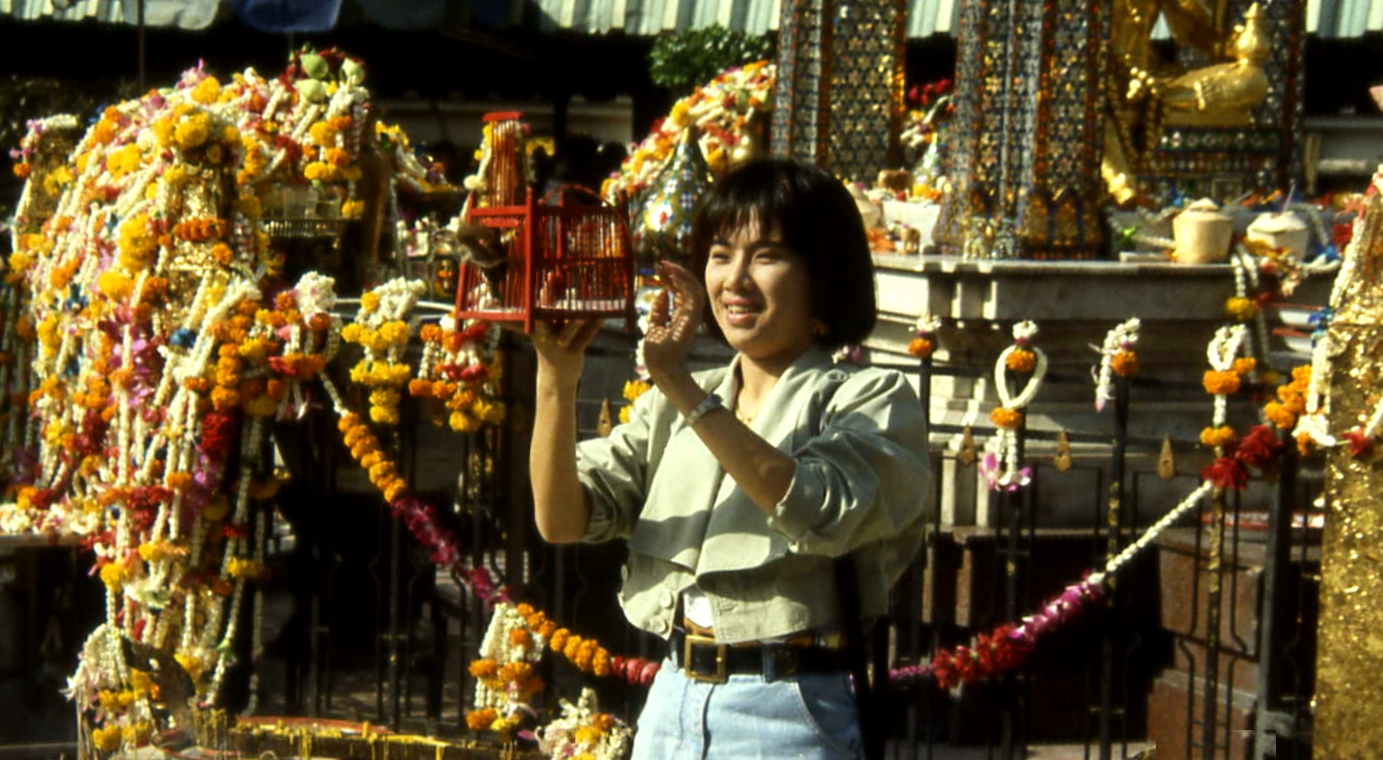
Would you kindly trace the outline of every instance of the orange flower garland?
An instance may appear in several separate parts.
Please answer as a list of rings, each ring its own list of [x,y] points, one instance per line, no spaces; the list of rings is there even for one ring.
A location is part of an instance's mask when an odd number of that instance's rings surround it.
[[[1001,353],[995,362],[993,373],[994,389],[999,402],[990,413],[990,419],[997,428],[995,434],[986,445],[986,453],[980,462],[979,471],[991,490],[1015,491],[1031,482],[1031,468],[1021,468],[1017,431],[1025,422],[1025,410],[1037,396],[1048,369],[1048,361],[1046,353],[1032,344],[1040,329],[1033,321],[1025,320],[1013,325],[1012,332],[1015,341]],[[1023,370],[1023,385],[1016,395],[1010,391],[1008,373],[1016,371]]]
[[[1207,427],[1202,430],[1200,437],[1202,444],[1212,447],[1220,447],[1229,446],[1235,443],[1238,438],[1233,428],[1226,426],[1218,427]]]
[[[1264,409],[1265,416],[1279,429],[1292,429],[1296,424],[1298,419],[1306,410],[1306,395],[1309,389],[1312,369],[1308,364],[1293,368],[1291,381],[1278,387],[1277,392],[1278,400],[1269,402]]]
[[[1259,313],[1259,306],[1253,299],[1235,296],[1225,300],[1224,311],[1226,316],[1238,322],[1247,322],[1253,320]]]
[[[1111,358],[1111,368],[1113,372],[1121,377],[1131,378],[1137,375],[1139,371],[1139,360],[1136,352],[1131,350],[1120,350]]]
[[[229,227],[225,220],[217,218],[194,218],[179,222],[172,227],[172,235],[176,238],[192,242],[200,242],[226,237]]]
[[[504,403],[499,400],[501,365],[498,357],[488,356],[483,344],[489,329],[485,323],[474,322],[460,331],[452,329],[454,318],[446,317],[441,325],[424,325],[419,332],[425,346],[417,378],[409,382],[408,389],[411,396],[440,401],[448,411],[447,421],[452,430],[458,432],[475,432],[485,425],[497,425],[503,421],[506,411]]]
[[[622,391],[622,396],[628,403],[621,408],[619,414],[619,420],[621,424],[628,424],[633,403],[652,388],[651,382],[643,379],[635,379],[626,382]]]
[[[490,730],[507,739],[520,724],[523,710],[519,709],[546,685],[534,675],[534,667],[546,651],[557,652],[582,672],[598,677],[614,675],[635,683],[649,685],[660,667],[658,663],[636,658],[613,657],[596,640],[579,636],[553,622],[542,612],[527,604],[512,605],[502,601],[495,606],[491,622],[480,648],[480,657],[470,664],[469,671],[476,680],[475,710],[467,714],[467,725],[475,731]]]
[[[300,384],[317,378],[340,335],[327,308],[309,309],[292,293],[266,300],[253,272],[273,274],[281,264],[260,221],[264,203],[287,182],[302,184],[304,166],[319,158],[351,175],[367,102],[357,74],[330,83],[331,97],[318,100],[296,87],[298,74],[264,78],[250,70],[223,85],[198,67],[174,86],[107,108],[82,139],[78,120],[35,122],[22,147],[29,181],[16,213],[17,244],[0,287],[0,395],[0,427],[0,476],[26,479],[13,503],[0,504],[0,531],[82,535],[98,552],[97,574],[107,588],[107,619],[86,645],[71,691],[79,710],[96,718],[92,741],[105,749],[131,751],[150,734],[134,718],[151,714],[131,671],[113,667],[121,638],[147,643],[175,656],[193,679],[200,698],[213,701],[233,648],[242,585],[262,575],[262,559],[248,550],[259,527],[250,524],[248,504],[272,495],[256,458],[268,419],[291,406],[306,407]],[[332,128],[331,145],[304,145],[308,127],[320,120]],[[40,446],[20,473],[11,468],[27,441]],[[60,144],[74,138],[50,157],[34,152],[41,142]],[[388,488],[387,467],[371,471]]]
[[[929,313],[923,313],[914,325],[914,336],[907,348],[909,355],[919,359],[926,359],[932,356],[936,348],[935,334],[940,328],[941,324],[940,320],[934,317]],[[1032,371],[1030,366],[1027,371]]]
[[[398,474],[398,468],[383,450],[380,442],[367,423],[354,413],[347,413],[338,420],[338,430],[343,433],[344,441],[352,456],[367,472],[370,482],[382,491],[387,502],[393,503],[404,496],[407,491],[406,481]]]
[[[1202,480],[1219,489],[1243,490],[1248,484],[1250,467],[1265,467],[1276,453],[1279,445],[1271,431],[1265,426],[1256,426],[1241,438],[1227,423],[1227,396],[1240,389],[1240,376],[1255,370],[1256,362],[1250,358],[1235,358],[1248,332],[1246,327],[1241,324],[1218,329],[1207,350],[1207,357],[1213,369],[1206,372],[1204,386],[1215,398],[1211,425],[1203,430],[1200,437],[1203,444],[1214,448],[1216,460],[1202,470]],[[1213,518],[1217,523],[1221,516],[1216,514]]]
[[[1203,377],[1203,386],[1206,392],[1212,395],[1231,395],[1238,392],[1241,386],[1241,378],[1239,374],[1233,371],[1225,371],[1207,370]]]
[[[1036,356],[1032,351],[1022,348],[1018,348],[1007,354],[1005,362],[1007,368],[1011,371],[1024,374],[1031,373],[1036,365]]]
[[[1004,407],[996,407],[991,411],[990,416],[991,421],[999,428],[1009,430],[1015,430],[1023,424],[1024,418],[1024,413],[1016,410]]]

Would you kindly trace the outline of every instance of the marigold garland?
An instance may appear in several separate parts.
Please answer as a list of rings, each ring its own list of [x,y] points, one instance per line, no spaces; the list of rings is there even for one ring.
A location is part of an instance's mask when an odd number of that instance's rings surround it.
[[[423,326],[419,334],[425,344],[417,379],[408,382],[409,395],[423,399],[436,399],[446,410],[446,421],[453,431],[466,433],[478,431],[485,425],[498,425],[505,419],[506,407],[501,398],[502,361],[500,356],[487,345],[490,333],[489,325],[474,320],[461,329],[455,329],[455,317],[447,316],[440,324]]]
[[[412,368],[402,359],[411,331],[404,319],[425,291],[427,286],[418,281],[396,278],[362,295],[361,306],[354,322],[342,329],[341,336],[344,341],[362,346],[366,355],[349,371],[352,381],[371,388],[369,415],[370,420],[381,425],[396,425],[400,422],[399,407],[401,390],[413,375]]]
[[[1120,350],[1111,358],[1111,368],[1113,372],[1121,377],[1130,378],[1135,377],[1139,371],[1139,360],[1136,352],[1131,350]]]
[[[1306,398],[1310,388],[1311,376],[1311,365],[1303,365],[1292,369],[1292,381],[1279,386],[1276,392],[1279,400],[1271,401],[1264,407],[1264,414],[1278,429],[1291,429],[1295,427],[1300,416],[1306,413]]]
[[[82,712],[96,711],[95,745],[131,750],[150,735],[151,708],[121,661],[121,639],[133,639],[172,653],[188,672],[203,699],[214,701],[227,665],[245,582],[264,577],[248,505],[273,497],[256,467],[267,420],[306,409],[309,383],[322,371],[339,331],[311,274],[277,298],[265,298],[254,273],[277,274],[282,256],[271,249],[260,216],[284,211],[283,198],[305,188],[302,166],[319,157],[345,170],[358,154],[366,94],[356,81],[332,82],[321,98],[297,87],[297,74],[266,79],[249,70],[224,84],[198,67],[175,85],[105,109],[83,138],[48,156],[42,146],[69,132],[79,138],[77,120],[34,122],[22,146],[27,183],[17,211],[15,248],[0,290],[0,433],[0,469],[27,482],[13,504],[0,505],[0,531],[83,534],[96,554],[96,571],[107,588],[107,621],[88,638],[72,681],[72,697]],[[306,130],[317,119],[336,127],[331,146],[304,146]],[[354,187],[313,187],[319,202],[353,198]],[[102,692],[137,695],[118,715],[102,712],[116,703]],[[8,402],[20,391],[32,414],[13,414]],[[32,388],[15,366],[34,366],[37,376]]]
[[[619,420],[621,424],[629,423],[633,403],[652,388],[652,383],[642,378],[626,381],[621,395],[628,403],[621,407],[619,414]]]
[[[1036,365],[1037,359],[1035,354],[1030,350],[1023,348],[1018,348],[1009,353],[1006,358],[1006,367],[1011,371],[1024,374],[1031,373]]]
[[[1219,427],[1205,427],[1200,434],[1200,440],[1203,445],[1214,447],[1229,446],[1234,444],[1238,439],[1237,435],[1231,426],[1221,426]]]
[[[614,657],[594,639],[585,638],[559,626],[542,612],[525,603],[516,605],[500,602],[494,608],[490,625],[480,649],[480,657],[470,663],[469,671],[476,680],[475,710],[467,714],[467,724],[474,730],[491,730],[506,740],[523,721],[524,706],[544,685],[533,674],[533,667],[547,651],[559,653],[581,672],[598,677],[616,676],[633,684],[649,685],[660,668],[659,663],[637,658]]]
[[[1237,393],[1240,389],[1242,381],[1240,375],[1233,371],[1206,370],[1203,377],[1203,386],[1207,393],[1214,395],[1231,395]]]
[[[397,465],[389,459],[378,439],[365,421],[358,414],[350,413],[341,417],[338,423],[338,429],[343,435],[343,439],[352,457],[366,470],[370,482],[383,493],[386,502],[392,503],[403,497],[408,490],[403,478],[399,475]]]
[[[1003,407],[996,407],[991,411],[990,416],[991,421],[999,428],[1009,430],[1015,430],[1022,426],[1025,416],[1023,412]]]
[[[1227,298],[1224,307],[1225,316],[1238,322],[1249,322],[1259,315],[1259,307],[1255,300],[1245,297],[1235,297]]]
[[[918,336],[912,339],[909,343],[907,350],[910,355],[919,359],[924,359],[929,357],[934,353],[935,347],[933,343],[930,339]]]
[[[923,312],[914,325],[914,336],[907,348],[909,354],[918,359],[926,359],[932,356],[936,348],[936,340],[935,335],[941,326],[941,321],[928,312]]]

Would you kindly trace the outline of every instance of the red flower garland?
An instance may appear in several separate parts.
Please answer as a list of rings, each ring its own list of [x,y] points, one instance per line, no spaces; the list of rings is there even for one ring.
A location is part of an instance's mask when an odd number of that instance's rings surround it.
[[[1215,487],[1227,490],[1231,489],[1241,491],[1246,488],[1249,478],[1249,472],[1243,463],[1232,457],[1221,457],[1203,469],[1201,475],[1202,479],[1212,483]]]
[[[1365,436],[1361,429],[1356,429],[1343,433],[1342,436],[1348,443],[1351,457],[1358,458],[1366,452],[1372,447],[1372,440]]]
[[[897,668],[890,671],[889,682],[900,684],[931,677],[939,687],[945,688],[994,676],[1019,667],[1032,652],[1041,637],[1072,620],[1102,594],[1102,586],[1086,580],[1068,587],[1058,596],[1049,601],[1039,612],[1026,618],[1020,626],[1005,624],[986,634],[979,634],[975,647],[957,646],[953,652],[942,650],[928,663]]]
[[[1281,445],[1270,428],[1264,425],[1257,425],[1236,444],[1226,445],[1227,455],[1219,458],[1202,470],[1202,478],[1221,489],[1243,491],[1247,486],[1250,477],[1249,468],[1262,468],[1278,455]]]

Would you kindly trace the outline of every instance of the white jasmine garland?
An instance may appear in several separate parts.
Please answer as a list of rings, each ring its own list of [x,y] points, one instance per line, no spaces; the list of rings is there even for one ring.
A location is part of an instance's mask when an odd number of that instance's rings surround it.
[[[1001,408],[1016,411],[1026,408],[1037,396],[1048,368],[1048,359],[1042,350],[1030,343],[1039,331],[1035,322],[1024,320],[1013,327],[1014,344],[1006,348],[995,361],[994,384]],[[995,476],[990,486],[996,490],[1009,490],[1028,484],[1028,474],[1020,468],[1016,431],[999,425],[994,436],[985,446],[989,454],[981,469]],[[1007,362],[1010,356],[1020,350],[1032,351],[1035,358],[1035,367],[1018,395],[1010,395],[1006,376]]]
[[[1112,389],[1112,359],[1121,351],[1132,351],[1138,342],[1141,321],[1136,316],[1118,325],[1108,332],[1101,347],[1093,347],[1101,356],[1101,360],[1097,368],[1092,368],[1092,375],[1096,380],[1095,404],[1097,411],[1101,411],[1107,402],[1114,399]]]
[[[1207,346],[1207,358],[1210,365],[1214,370],[1222,372],[1231,371],[1247,331],[1244,325],[1221,326]],[[1225,425],[1227,410],[1227,398],[1225,394],[1215,394],[1214,399],[1213,427],[1219,428]]]

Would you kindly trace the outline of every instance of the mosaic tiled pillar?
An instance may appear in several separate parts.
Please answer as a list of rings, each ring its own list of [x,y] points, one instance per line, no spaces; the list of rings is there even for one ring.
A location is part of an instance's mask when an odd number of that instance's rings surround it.
[[[860,181],[872,180],[879,170],[897,166],[899,121],[903,112],[906,0],[783,0],[780,27],[771,154],[815,163],[841,176]]]
[[[947,196],[936,238],[944,253],[959,253],[975,258],[1085,259],[1097,256],[1103,249],[1101,156],[1104,41],[1108,36],[1108,20],[1102,0],[1047,0],[1040,2],[1001,0],[962,0],[958,41],[955,120],[953,124],[950,174],[957,189]]]

